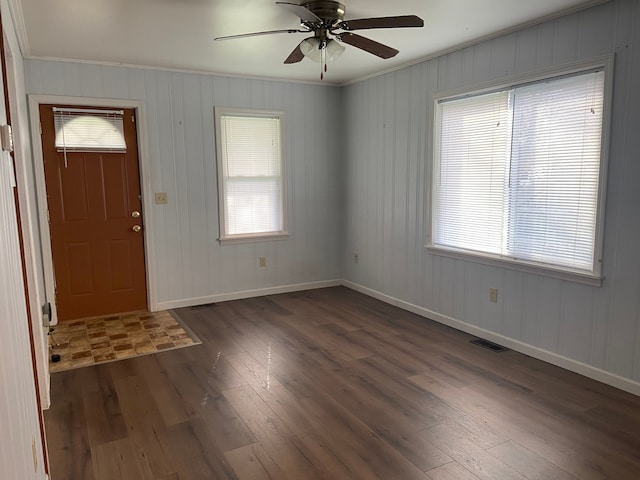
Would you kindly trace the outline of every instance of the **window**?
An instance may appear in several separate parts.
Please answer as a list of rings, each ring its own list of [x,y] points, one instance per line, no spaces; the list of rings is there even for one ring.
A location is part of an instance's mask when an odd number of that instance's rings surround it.
[[[124,112],[120,110],[98,110],[75,108],[64,108],[54,107],[55,146],[58,152],[75,151],[93,151],[126,152],[126,144],[124,136],[123,117]]]
[[[215,107],[217,141],[219,198],[220,208],[220,243],[228,243],[261,240],[268,238],[285,238],[288,234],[286,230],[284,167],[282,148],[282,134],[283,112],[276,112],[232,109]]]
[[[518,85],[503,89],[436,100],[432,180],[430,249],[445,254],[482,257],[483,261],[509,266],[521,265],[527,270],[572,279],[592,284],[600,284],[600,251],[601,205],[602,137],[604,117],[605,75],[602,68]]]

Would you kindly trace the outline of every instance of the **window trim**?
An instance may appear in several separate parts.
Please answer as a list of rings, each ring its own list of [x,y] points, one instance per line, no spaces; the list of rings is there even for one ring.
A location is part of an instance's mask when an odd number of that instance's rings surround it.
[[[426,207],[426,236],[427,242],[424,246],[429,254],[458,259],[486,265],[500,267],[598,287],[603,286],[602,263],[604,234],[606,193],[612,106],[614,53],[611,54],[537,70],[533,72],[511,76],[507,78],[434,94],[429,107],[431,111],[429,116],[428,135],[429,147],[426,181],[427,186]],[[604,94],[604,106],[602,127],[598,198],[596,213],[593,274],[556,266],[546,265],[480,252],[475,253],[436,245],[432,243],[434,197],[433,176],[435,157],[439,147],[436,131],[439,103],[446,99],[469,97],[538,82],[564,76],[588,72],[596,69],[603,70],[605,75]]]
[[[286,160],[284,139],[285,117],[284,111],[239,108],[214,106],[214,115],[218,195],[219,244],[223,245],[269,241],[274,240],[286,240],[289,236],[288,226],[287,203]],[[224,188],[222,158],[222,150],[220,118],[225,115],[241,117],[278,118],[280,130],[280,158],[281,168],[280,172],[281,190],[281,200],[282,230],[270,232],[228,235],[225,228],[225,199],[226,193]]]

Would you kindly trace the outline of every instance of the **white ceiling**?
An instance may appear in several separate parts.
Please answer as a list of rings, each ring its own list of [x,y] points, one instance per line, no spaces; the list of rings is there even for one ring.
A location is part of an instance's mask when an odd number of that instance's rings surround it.
[[[306,34],[281,34],[218,42],[213,41],[213,37],[267,30],[298,28],[299,22],[296,17],[270,0],[13,0],[14,7],[22,8],[24,24],[21,46],[26,57],[67,59],[201,71],[238,75],[309,81],[319,81],[320,67],[306,58],[299,64],[284,65],[283,61]],[[362,31],[358,33],[401,50],[395,58],[384,60],[348,45],[342,57],[329,64],[325,82],[341,84],[414,62],[460,45],[527,23],[605,1],[601,0],[396,0],[392,1],[342,0],[346,7],[345,19],[414,14],[424,19],[424,28]]]

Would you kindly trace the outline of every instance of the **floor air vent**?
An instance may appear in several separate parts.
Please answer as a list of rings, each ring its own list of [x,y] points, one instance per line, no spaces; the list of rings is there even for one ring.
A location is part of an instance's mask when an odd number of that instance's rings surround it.
[[[190,310],[196,310],[214,306],[218,305],[215,303],[207,303],[209,304],[204,304],[192,306],[189,307]]]
[[[482,347],[490,350],[497,353],[505,352],[509,350],[508,348],[502,346],[489,341],[484,339],[474,339],[476,340],[471,340],[471,343],[478,345]]]

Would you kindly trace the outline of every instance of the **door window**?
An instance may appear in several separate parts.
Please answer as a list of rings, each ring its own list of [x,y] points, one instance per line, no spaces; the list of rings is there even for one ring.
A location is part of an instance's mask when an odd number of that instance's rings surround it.
[[[124,136],[123,115],[123,110],[99,110],[64,108],[54,107],[55,147],[59,152],[74,151],[89,151],[126,152],[126,144]]]

